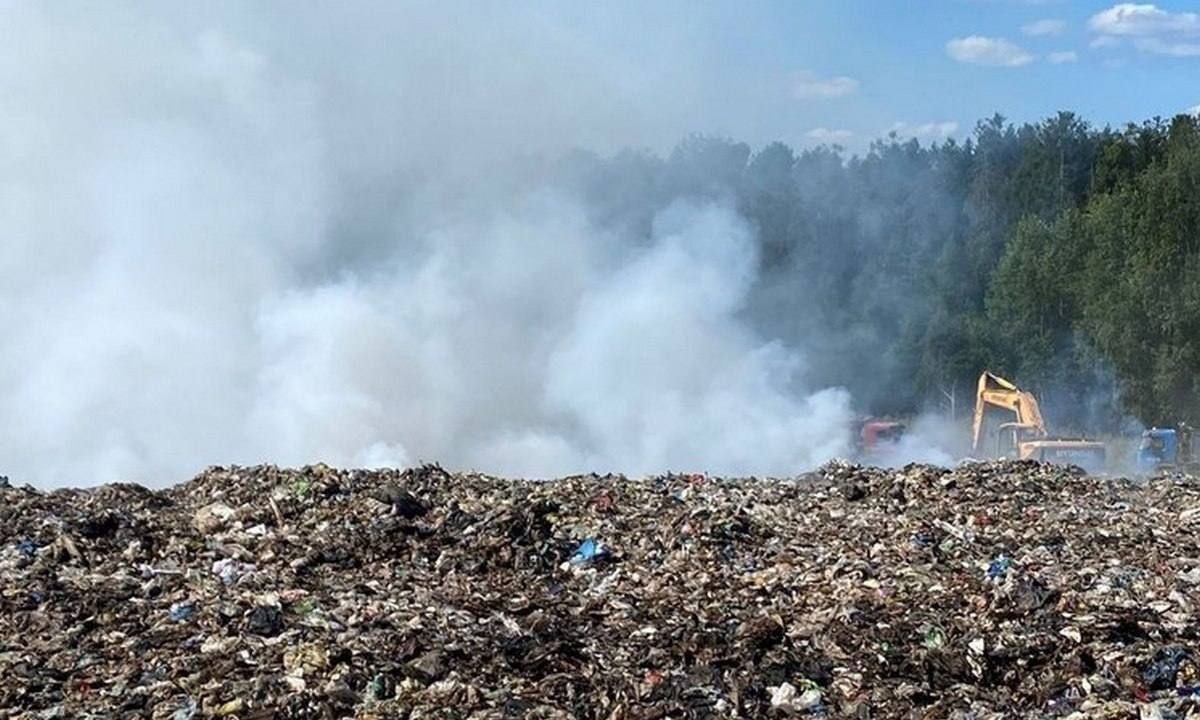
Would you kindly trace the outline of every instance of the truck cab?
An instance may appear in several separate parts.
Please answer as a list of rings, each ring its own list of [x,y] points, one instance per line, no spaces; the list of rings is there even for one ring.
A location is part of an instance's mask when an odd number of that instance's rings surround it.
[[[894,420],[875,417],[867,417],[859,420],[855,423],[854,436],[856,455],[860,460],[870,462],[877,462],[885,459],[890,453],[894,452],[907,430],[905,423]]]
[[[1163,467],[1176,465],[1179,461],[1179,438],[1177,430],[1173,428],[1160,428],[1154,427],[1143,432],[1137,455],[1137,467],[1140,472],[1152,472]]]
[[[904,435],[906,427],[903,423],[895,421],[871,419],[864,423],[860,433],[860,441],[863,449],[869,452],[894,447]]]

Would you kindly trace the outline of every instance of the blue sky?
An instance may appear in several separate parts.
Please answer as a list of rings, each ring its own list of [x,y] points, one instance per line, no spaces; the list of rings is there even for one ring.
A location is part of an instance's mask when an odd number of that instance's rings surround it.
[[[650,7],[577,5],[566,11],[567,21],[586,28],[585,33],[628,53],[631,64],[685,87],[669,100],[692,107],[690,115],[668,106],[662,112],[690,117],[693,127],[678,119],[673,129],[725,134],[757,144],[779,138],[795,145],[835,141],[855,149],[892,129],[924,139],[965,136],[979,119],[998,112],[1015,121],[1034,120],[1062,110],[1072,110],[1098,125],[1123,123],[1184,112],[1200,104],[1200,3],[1169,0],[1155,4],[1072,0],[814,0],[802,2],[654,4]]]
[[[1069,109],[1100,127],[1169,116],[1200,106],[1200,0],[1122,3],[1105,0],[397,0],[359,0],[336,7],[271,0],[260,2],[74,4],[0,1],[0,29],[8,41],[0,55],[0,92],[6,76],[30,93],[77,98],[105,89],[136,94],[129,69],[166,62],[152,53],[190,52],[202,62],[213,46],[229,48],[272,76],[275,83],[312,93],[331,114],[324,124],[343,155],[355,149],[358,164],[386,157],[376,145],[414,143],[440,165],[461,146],[468,167],[480,161],[480,152],[551,153],[566,145],[605,152],[632,145],[664,152],[689,133],[724,135],[758,146],[779,139],[795,147],[834,142],[858,152],[890,131],[927,141],[968,136],[977,121],[998,112],[1016,122],[1033,121]]]

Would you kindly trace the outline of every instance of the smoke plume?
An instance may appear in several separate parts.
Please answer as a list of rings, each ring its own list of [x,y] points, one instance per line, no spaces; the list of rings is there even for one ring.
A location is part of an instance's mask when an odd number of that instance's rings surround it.
[[[588,470],[642,473],[668,470],[792,474],[847,449],[850,398],[841,390],[802,386],[804,354],[761,338],[741,320],[760,264],[754,232],[728,200],[714,196],[652,208],[648,227],[606,224],[562,176],[556,160],[575,145],[607,152],[628,144],[660,145],[688,113],[684,95],[662,103],[663,88],[703,64],[703,48],[635,69],[632,58],[535,15],[486,4],[459,12],[424,3],[322,13],[310,7],[222,5],[171,12],[120,7],[96,17],[79,5],[14,4],[0,7],[11,48],[0,60],[5,115],[0,120],[0,328],[6,343],[0,358],[0,472],[43,486],[129,480],[163,486],[216,463],[404,464],[433,459],[457,467],[541,477]]]

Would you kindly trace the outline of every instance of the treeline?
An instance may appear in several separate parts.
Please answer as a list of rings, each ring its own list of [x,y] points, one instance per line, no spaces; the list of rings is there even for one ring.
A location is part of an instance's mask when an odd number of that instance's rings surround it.
[[[702,137],[688,138],[666,158],[631,151],[609,158],[580,155],[566,163],[600,223],[646,234],[655,212],[678,198],[718,198],[733,203],[755,225],[761,248],[761,277],[745,313],[759,331],[804,353],[804,384],[849,387],[864,412],[906,414],[940,405],[969,413],[977,374],[985,367],[1005,374],[1041,395],[1049,419],[1063,429],[1111,430],[1129,416],[1148,424],[1200,420],[1200,122],[1189,116],[1101,130],[1066,112],[1035,124],[1014,125],[997,116],[979,123],[969,140],[926,145],[893,137],[875,143],[865,155],[849,157],[837,146],[796,151],[778,142],[753,153],[745,143]]]

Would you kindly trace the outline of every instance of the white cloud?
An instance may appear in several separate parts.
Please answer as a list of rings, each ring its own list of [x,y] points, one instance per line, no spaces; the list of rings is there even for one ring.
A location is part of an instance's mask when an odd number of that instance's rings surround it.
[[[992,38],[981,36],[967,36],[969,37],[951,39],[946,45],[946,51],[949,56],[958,62],[1000,67],[1018,67],[1033,62],[1035,56],[1019,46],[1003,38]]]
[[[1193,35],[1200,35],[1200,14],[1189,12],[1174,13],[1163,10],[1152,4],[1121,3],[1094,15],[1089,21],[1088,26],[1095,32],[1106,35],[1129,36],[1152,36],[1168,34]]]
[[[894,134],[901,137],[940,139],[948,138],[958,130],[959,126],[957,122],[953,121],[932,122],[917,124],[902,122],[895,122],[888,131],[888,134]]]
[[[1104,48],[1117,47],[1121,45],[1122,43],[1121,39],[1114,36],[1102,35],[1093,39],[1089,44],[1090,47],[1095,49]]]
[[[1092,47],[1107,47],[1119,44],[1121,38],[1132,38],[1134,46],[1142,52],[1175,57],[1200,57],[1200,14],[1193,12],[1169,12],[1151,4],[1121,3],[1092,16],[1087,25],[1097,36],[1092,42]]]
[[[1169,41],[1154,37],[1138,38],[1135,44],[1139,50],[1150,53],[1175,57],[1200,57],[1200,42]]]
[[[852,131],[844,129],[831,129],[823,127],[819,127],[811,130],[806,133],[807,138],[821,142],[833,142],[850,139],[855,135]]]
[[[1061,34],[1066,28],[1066,22],[1058,19],[1043,19],[1022,26],[1022,32],[1028,36],[1048,36]]]
[[[810,72],[803,72],[797,80],[794,86],[794,94],[800,98],[819,98],[824,99],[841,97],[852,94],[857,91],[859,84],[857,80],[844,76],[839,76],[828,78],[821,78]]]
[[[1073,51],[1058,51],[1047,54],[1047,61],[1053,64],[1058,64],[1075,63],[1078,59],[1077,53]]]
[[[1192,107],[1185,111],[1187,114],[1195,116],[1200,117],[1200,104]]]

